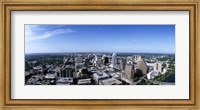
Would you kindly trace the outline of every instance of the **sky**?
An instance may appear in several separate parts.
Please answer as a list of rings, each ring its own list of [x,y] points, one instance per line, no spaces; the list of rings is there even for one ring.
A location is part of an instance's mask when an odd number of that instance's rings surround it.
[[[25,53],[51,53],[74,52],[118,52],[153,53],[175,53],[175,25],[35,25],[31,25],[25,24]]]

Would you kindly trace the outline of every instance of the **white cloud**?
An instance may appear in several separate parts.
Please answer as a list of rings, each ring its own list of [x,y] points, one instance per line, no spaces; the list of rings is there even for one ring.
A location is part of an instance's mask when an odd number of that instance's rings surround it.
[[[50,31],[44,31],[46,30],[44,29],[43,29],[36,25],[35,26],[31,25],[32,26],[26,25],[25,28],[25,38],[26,40],[24,41],[28,42],[37,40],[44,39],[55,36],[56,35],[67,33],[68,33],[75,32],[69,28],[65,29],[57,29]],[[36,30],[43,30],[44,32],[41,34],[36,33],[38,32],[32,32]]]

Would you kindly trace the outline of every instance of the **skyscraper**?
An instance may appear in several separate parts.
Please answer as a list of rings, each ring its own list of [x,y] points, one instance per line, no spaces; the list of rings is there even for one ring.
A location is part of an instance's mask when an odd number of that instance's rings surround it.
[[[94,64],[95,66],[99,66],[101,63],[101,58],[99,58],[99,56],[95,54],[94,55]]]
[[[141,58],[137,65],[137,73],[142,74],[147,74],[147,70],[148,68],[143,58]]]
[[[64,67],[61,69],[61,75],[59,75],[59,77],[63,77],[64,78],[69,77],[73,78],[74,74],[73,76],[74,70],[72,67],[68,66]]]
[[[68,59],[65,57],[63,57],[63,62],[65,65]]]
[[[103,65],[107,65],[109,62],[109,58],[108,57],[104,57],[103,63],[105,64]]]
[[[133,81],[135,72],[134,69],[134,65],[132,64],[126,64],[125,71],[125,76],[128,80]]]
[[[86,67],[91,64],[90,59],[88,58],[83,59],[85,60],[84,63],[85,68]]]
[[[140,55],[134,55],[136,56],[132,56],[134,57],[134,61],[137,62],[141,60],[142,59]]]
[[[125,70],[126,63],[127,65],[126,59],[122,58],[120,59],[119,60],[119,65],[121,70]]]
[[[114,68],[116,65],[116,53],[113,53],[112,56],[112,67]]]
[[[162,71],[162,63],[160,62],[158,62],[154,64],[154,70],[155,70],[161,73]]]

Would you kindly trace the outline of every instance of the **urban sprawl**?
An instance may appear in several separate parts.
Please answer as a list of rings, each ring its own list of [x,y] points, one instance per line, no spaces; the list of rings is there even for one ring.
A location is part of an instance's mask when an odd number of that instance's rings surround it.
[[[175,85],[175,54],[142,54],[120,53],[59,53],[55,54],[25,54],[25,85]]]

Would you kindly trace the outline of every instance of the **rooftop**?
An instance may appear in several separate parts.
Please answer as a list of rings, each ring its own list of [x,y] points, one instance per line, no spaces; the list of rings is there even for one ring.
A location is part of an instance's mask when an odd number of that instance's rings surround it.
[[[122,82],[114,78],[108,78],[110,79],[105,79],[100,81],[100,84],[103,85],[118,85],[122,84]]]
[[[110,76],[106,73],[102,71],[98,71],[92,75],[97,79],[106,78],[104,77],[108,77]]]

